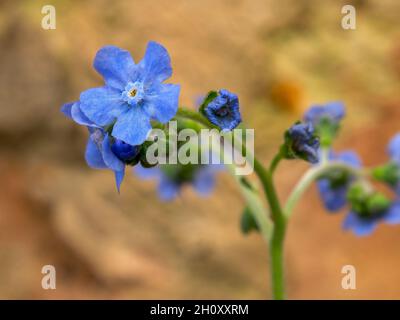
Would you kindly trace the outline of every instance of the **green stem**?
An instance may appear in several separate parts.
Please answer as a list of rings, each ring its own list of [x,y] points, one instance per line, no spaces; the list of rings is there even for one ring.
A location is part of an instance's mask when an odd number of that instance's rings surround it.
[[[283,154],[282,152],[278,152],[271,162],[269,170],[271,173],[272,174],[273,174],[280,161],[283,159]]]
[[[273,176],[272,174],[273,170],[266,171],[262,165],[255,159],[254,168],[256,173],[259,177],[263,185],[266,196],[271,210],[274,227],[270,243],[271,274],[272,288],[273,297],[277,300],[281,300],[285,298],[284,267],[284,259],[283,255],[284,243],[287,222],[280,205],[279,201],[273,182]],[[282,158],[281,156],[276,156],[272,162],[270,168],[275,169]]]
[[[301,197],[310,185],[322,175],[327,172],[337,169],[344,170],[348,172],[352,175],[359,179],[364,179],[365,175],[364,171],[353,167],[342,162],[332,161],[330,162],[324,162],[320,165],[315,167],[310,168],[303,176],[294,188],[292,192],[289,196],[286,202],[284,209],[285,214],[286,218],[290,217],[293,211],[294,207],[297,203]]]
[[[190,119],[196,121],[209,128],[217,128],[217,127],[213,125],[210,121],[201,114],[197,112],[187,109],[180,107],[179,109],[178,107],[177,116],[180,117]]]

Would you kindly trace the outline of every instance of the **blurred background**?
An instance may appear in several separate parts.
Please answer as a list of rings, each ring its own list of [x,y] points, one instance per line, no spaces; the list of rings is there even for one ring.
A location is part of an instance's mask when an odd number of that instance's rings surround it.
[[[175,74],[169,81],[182,84],[181,104],[193,107],[196,98],[211,89],[226,88],[239,94],[245,125],[255,129],[257,154],[265,162],[270,160],[282,140],[282,132],[311,104],[339,100],[346,102],[348,115],[336,145],[337,150],[354,148],[369,166],[386,160],[385,149],[388,139],[400,129],[400,2],[395,0],[366,1],[268,0],[173,0],[11,1],[1,0],[0,5],[0,169],[2,191],[0,195],[0,298],[67,299],[95,298],[145,299],[150,298],[181,299],[196,298],[257,299],[270,298],[267,249],[259,235],[242,236],[239,229],[239,221],[244,203],[233,181],[224,173],[220,174],[215,192],[205,201],[188,188],[172,204],[159,201],[153,183],[128,175],[118,196],[112,172],[91,170],[86,165],[83,157],[87,136],[86,130],[67,120],[59,111],[61,104],[78,99],[80,91],[101,85],[102,79],[91,66],[96,50],[109,43],[130,50],[136,62],[142,59],[148,40],[158,41],[169,49]],[[325,213],[314,186],[297,207],[289,226],[286,250],[288,297],[296,299],[400,298],[400,227],[380,226],[372,236],[360,239],[340,229],[344,213],[332,215]],[[299,162],[286,162],[278,169],[277,182],[280,197],[284,200],[308,164]],[[357,271],[357,290],[341,289],[342,265],[353,264]],[[343,4],[354,4],[357,14],[357,30],[344,30],[341,26]],[[57,272],[57,290],[43,290],[41,268],[48,264],[55,265]],[[56,9],[56,30],[41,29],[42,5],[53,4]]]

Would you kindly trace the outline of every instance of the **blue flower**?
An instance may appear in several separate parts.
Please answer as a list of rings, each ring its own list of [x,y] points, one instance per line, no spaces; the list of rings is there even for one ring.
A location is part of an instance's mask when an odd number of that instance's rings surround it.
[[[340,102],[332,102],[322,106],[313,106],[305,113],[304,118],[305,122],[313,125],[317,136],[319,137],[321,146],[323,148],[329,148],[332,144],[333,140],[338,132],[340,125],[340,120],[344,117],[345,113],[344,105]]]
[[[343,103],[339,102],[332,102],[324,105],[316,105],[309,108],[306,112],[304,116],[304,120],[309,123],[316,127],[320,124],[321,120],[326,119],[334,123],[338,123],[345,115],[345,109]]]
[[[239,125],[241,121],[241,115],[239,109],[239,103],[238,96],[224,89],[220,89],[216,97],[204,107],[204,112],[209,121],[213,124],[217,126],[221,129],[227,131],[231,131]]]
[[[97,52],[94,62],[94,68],[103,76],[105,83],[104,87],[93,88],[82,92],[80,96],[80,109],[84,116],[93,123],[100,127],[113,125],[112,136],[131,145],[138,145],[144,142],[151,129],[151,120],[155,120],[165,124],[177,113],[180,85],[162,83],[171,76],[172,70],[167,50],[159,44],[154,42],[149,42],[144,58],[136,65],[129,52],[113,46],[105,46]]]
[[[346,230],[351,230],[355,235],[360,236],[366,236],[372,233],[376,228],[379,222],[384,222],[388,224],[400,224],[400,201],[396,201],[386,210],[382,213],[369,216],[364,216],[356,213],[352,211],[347,215],[343,223],[343,228]]]
[[[124,177],[125,169],[125,165],[134,159],[138,154],[141,146],[133,146],[129,145],[124,142],[109,135],[104,129],[97,126],[87,118],[80,110],[80,103],[79,102],[67,103],[62,108],[62,112],[67,116],[79,124],[86,126],[89,131],[89,137],[86,149],[85,156],[86,161],[89,166],[96,169],[110,169],[114,172],[118,191],[120,190],[120,186]]]
[[[320,195],[327,210],[334,212],[339,210],[344,207],[347,201],[347,194],[348,188],[352,180],[352,177],[342,170],[334,170],[327,175],[323,177],[317,181],[317,185],[319,190]],[[329,160],[334,161],[343,162],[350,165],[354,167],[360,167],[361,162],[357,154],[351,151],[345,151],[335,155],[332,151],[329,155]]]
[[[215,173],[222,167],[218,165],[189,165],[160,165],[150,168],[145,168],[138,164],[134,169],[136,175],[143,179],[157,179],[159,183],[158,187],[158,191],[160,199],[165,201],[172,200],[178,196],[184,186],[191,184],[196,191],[201,195],[206,196],[213,190],[215,183]]]
[[[285,135],[286,140],[286,144],[288,148],[286,156],[289,158],[300,158],[314,164],[319,161],[319,148],[320,144],[318,138],[313,134],[315,134],[313,126],[309,122],[308,124],[300,123],[295,123],[292,127],[288,129]]]

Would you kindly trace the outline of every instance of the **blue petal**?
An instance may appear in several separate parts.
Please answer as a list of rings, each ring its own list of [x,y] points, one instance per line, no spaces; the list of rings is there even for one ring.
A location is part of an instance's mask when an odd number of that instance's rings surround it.
[[[386,213],[383,218],[384,221],[389,224],[399,224],[400,222],[400,202],[394,202],[391,206]]]
[[[158,84],[154,85],[150,92],[148,92],[144,106],[144,109],[149,116],[153,119],[165,124],[167,122],[177,113],[179,100],[180,86],[172,84]]]
[[[149,116],[138,106],[132,108],[128,111],[121,115],[118,119],[113,128],[112,135],[117,138],[131,145],[139,145],[143,143],[146,139],[151,130],[151,126]]]
[[[93,139],[92,140],[92,136],[90,136],[88,140],[88,141],[85,154],[85,158],[88,165],[93,168],[98,169],[103,169],[107,168],[107,166],[103,160],[102,154],[101,153],[97,145]]]
[[[330,181],[327,179],[322,179],[317,181],[318,188],[325,207],[328,211],[334,212],[339,210],[346,205],[346,195],[347,187],[341,187],[334,189],[331,188]]]
[[[316,144],[310,145],[304,144],[303,146],[299,147],[299,151],[301,151],[305,153],[307,160],[308,161],[313,164],[315,164],[319,162],[319,151],[318,146],[319,148],[319,144],[318,140],[314,140],[318,143]]]
[[[199,169],[194,178],[193,182],[193,186],[198,193],[202,195],[208,195],[213,189],[215,185],[215,182],[214,171],[207,166],[207,167],[201,168]]]
[[[80,108],[80,102],[78,101],[72,105],[71,112],[71,116],[74,121],[79,124],[82,125],[94,127],[98,127],[93,122],[86,117],[83,113]]]
[[[306,122],[315,124],[316,121],[317,123],[319,118],[320,119],[325,113],[323,106],[317,105],[313,106],[312,106],[305,112],[304,117],[304,121]]]
[[[93,88],[85,91],[81,93],[80,98],[81,103],[80,106],[81,111],[92,121],[96,124],[100,126],[104,126],[109,124],[113,122],[123,111],[127,110],[128,106],[121,98],[121,92],[117,91],[114,89],[107,87],[101,87],[97,88]]]
[[[104,137],[102,144],[102,154],[104,161],[110,169],[114,170],[115,171],[120,171],[124,170],[125,164],[113,153],[111,149],[109,136],[107,133]]]
[[[330,102],[325,105],[325,109],[327,114],[332,118],[337,121],[341,120],[345,115],[345,108],[343,103],[341,102]]]
[[[301,142],[305,142],[311,139],[314,132],[313,126],[309,123],[306,124],[302,123],[297,123],[299,124],[295,124],[291,127],[288,130],[291,137],[291,138],[299,140]]]
[[[69,118],[72,119],[72,117],[71,113],[72,107],[75,103],[76,102],[72,102],[64,104],[61,108],[61,112]]]
[[[114,46],[105,46],[98,51],[94,60],[94,67],[104,78],[106,85],[114,88],[123,89],[130,79],[134,78],[137,68],[131,55],[128,51],[119,48]]]
[[[361,165],[361,161],[357,154],[355,152],[348,150],[350,151],[344,151],[340,153],[336,156],[333,156],[333,160],[334,159],[340,160],[346,163],[355,167],[360,167]]]
[[[167,79],[172,75],[172,71],[170,59],[169,55],[166,49],[161,45],[152,41],[148,43],[145,55],[141,62],[138,64],[144,69],[144,82],[162,82]]]
[[[360,218],[356,213],[352,212],[350,212],[346,217],[343,223],[343,227],[346,231],[348,229],[352,230],[355,235],[360,236],[365,236],[371,234],[376,228],[377,224],[377,220],[375,219]]]
[[[345,115],[345,110],[343,102],[331,102],[324,105],[316,105],[309,108],[304,115],[304,119],[305,121],[314,125],[318,125],[321,118],[327,117],[331,119],[335,122],[339,122]]]
[[[179,193],[180,189],[179,185],[178,185],[169,179],[167,178],[169,177],[162,176],[159,184],[158,191],[160,198],[165,201],[173,200]]]
[[[155,178],[161,178],[162,174],[162,172],[158,166],[153,167],[149,168],[146,168],[139,164],[133,168],[135,174],[140,178],[144,180],[149,180]]]
[[[125,167],[123,170],[119,171],[114,171],[116,183],[117,189],[119,193],[120,191],[120,187],[124,177],[125,173]]]

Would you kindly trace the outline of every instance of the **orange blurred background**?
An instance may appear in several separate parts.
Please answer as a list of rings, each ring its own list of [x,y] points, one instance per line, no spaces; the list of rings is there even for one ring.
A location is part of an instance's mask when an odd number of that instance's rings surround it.
[[[267,249],[259,235],[242,236],[239,221],[244,202],[231,178],[226,174],[220,174],[215,192],[205,201],[188,188],[174,203],[163,203],[158,200],[154,184],[129,175],[123,183],[121,195],[116,192],[112,172],[88,169],[83,158],[87,135],[86,130],[67,120],[59,111],[62,103],[78,99],[80,91],[101,85],[102,81],[92,68],[93,57],[100,47],[110,43],[126,49],[139,61],[149,40],[160,42],[170,51],[174,72],[171,82],[182,84],[181,104],[193,107],[196,98],[211,89],[226,88],[239,94],[245,125],[255,129],[257,155],[266,163],[272,158],[282,139],[282,133],[310,104],[341,100],[345,102],[348,114],[336,145],[337,149],[355,148],[368,166],[386,161],[385,148],[388,139],[400,129],[400,2],[395,0],[322,2],[315,0],[235,0],[61,1],[3,1],[0,6],[0,172],[2,183],[0,198],[0,298],[35,299],[85,298],[142,299],[152,298],[175,299],[259,299],[270,298]],[[360,239],[340,229],[344,213],[332,215],[325,213],[314,186],[297,207],[289,227],[286,248],[286,268],[289,299],[400,298],[400,226],[380,226],[372,236]],[[278,169],[277,183],[281,200],[285,199],[308,164],[293,161],[285,163]],[[344,30],[341,26],[343,4],[353,4],[357,11],[357,30]],[[341,268],[347,264],[355,265],[357,272],[357,290],[343,290]],[[43,290],[41,268],[48,264],[55,265],[57,272],[57,290]],[[55,31],[41,29],[42,5],[55,5],[57,23]]]

